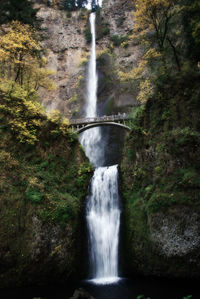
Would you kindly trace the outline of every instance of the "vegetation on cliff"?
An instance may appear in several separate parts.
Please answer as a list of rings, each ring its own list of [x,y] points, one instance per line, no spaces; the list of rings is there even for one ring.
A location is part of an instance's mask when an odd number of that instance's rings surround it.
[[[86,159],[76,137],[68,131],[68,126],[59,114],[55,114],[48,118],[43,112],[36,110],[22,98],[1,93],[0,122],[1,143],[0,150],[0,161],[1,169],[0,178],[1,226],[0,231],[1,277],[1,286],[38,282],[42,282],[49,279],[66,279],[75,271],[80,263],[79,255],[81,248],[80,240],[81,214],[92,170],[89,163]],[[16,123],[18,124],[17,129],[12,125]],[[1,108],[6,104],[7,110]],[[52,274],[48,274],[51,268]],[[27,282],[27,270],[29,279]],[[39,268],[40,276],[37,275]]]
[[[146,1],[135,0],[136,8],[134,15],[135,26],[133,32],[132,39],[141,45],[141,50],[142,56],[137,67],[134,66],[131,71],[122,73],[120,73],[122,81],[130,81],[134,87],[138,89],[138,100],[144,102],[148,99],[149,95],[153,93],[159,78],[165,77],[169,74],[170,75],[187,70],[190,68],[197,69],[200,58],[198,50],[200,43],[199,19],[200,7],[198,1],[183,0],[177,1],[164,1],[144,0]]]
[[[40,43],[40,38],[35,28],[20,19],[16,18],[16,20],[1,27],[0,46],[0,182],[0,258],[0,274],[1,280],[0,287],[13,286],[32,283],[41,283],[49,281],[58,281],[65,280],[74,274],[80,266],[82,209],[92,171],[91,167],[80,146],[77,137],[69,129],[69,122],[57,110],[48,115],[38,100],[38,88],[52,89],[56,87],[50,77],[52,72],[46,68],[47,61]]]
[[[199,276],[199,240],[192,247],[189,238],[188,232],[195,235],[195,231],[200,231],[200,224],[196,219],[200,214],[200,165],[199,104],[200,92],[199,85],[200,75],[197,49],[200,40],[199,21],[196,17],[199,13],[200,7],[197,1],[142,1],[136,1],[136,31],[139,27],[138,38],[142,38],[144,54],[139,65],[129,73],[123,75],[126,80],[132,80],[133,84],[137,85],[139,90],[139,99],[146,103],[140,108],[133,112],[134,118],[132,125],[132,131],[126,142],[121,168],[122,178],[122,190],[125,206],[125,211],[127,250],[130,268],[145,273],[176,276]],[[159,242],[161,236],[168,235],[168,239]],[[174,216],[179,214],[183,218],[180,221]],[[185,246],[185,252],[180,248]],[[188,224],[187,217],[191,217]],[[191,50],[190,44],[194,44]]]

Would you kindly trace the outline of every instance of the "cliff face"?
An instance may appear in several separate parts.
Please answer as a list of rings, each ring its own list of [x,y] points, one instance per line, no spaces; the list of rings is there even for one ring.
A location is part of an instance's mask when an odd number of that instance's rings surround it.
[[[56,72],[52,77],[56,85],[56,90],[49,92],[40,89],[40,97],[47,108],[47,110],[58,109],[68,117],[78,114],[82,116],[85,97],[85,81],[87,66],[87,61],[91,44],[86,41],[89,35],[88,12],[83,9],[75,12],[69,13],[63,10],[59,10],[45,5],[36,3],[35,7],[40,8],[37,16],[41,23],[42,46],[45,50],[48,61],[48,68]],[[140,55],[140,48],[129,40],[134,24],[132,16],[133,5],[131,0],[125,1],[115,1],[105,0],[100,13],[97,13],[97,46],[99,81],[99,91],[98,93],[100,105],[113,107],[108,113],[122,111],[136,102],[136,92],[125,85],[120,83],[118,72],[121,70],[129,70],[137,62]],[[113,44],[113,38],[117,40],[117,45]],[[123,45],[123,40],[127,41]],[[106,108],[103,113],[107,113]]]
[[[55,72],[55,73],[52,77],[55,83],[56,87],[55,91],[47,92],[40,90],[40,97],[47,108],[47,110],[58,109],[68,117],[72,114],[71,110],[75,110],[72,99],[75,94],[78,82],[81,76],[83,76],[84,68],[80,66],[82,58],[86,56],[88,51],[88,47],[86,43],[83,31],[86,23],[87,15],[88,14],[82,15],[81,11],[73,12],[68,15],[66,11],[55,9],[42,4],[36,4],[35,7],[39,7],[40,9],[37,14],[37,16],[41,23],[42,45],[46,53],[48,61],[47,67]],[[83,93],[82,91],[79,100],[79,106],[81,102]]]
[[[131,37],[134,26],[134,22],[132,14],[134,8],[133,1],[129,0],[116,1],[108,0],[104,0],[101,15],[103,20],[102,23],[109,28],[109,34],[101,37],[101,39],[97,40],[97,47],[100,51],[99,64],[100,77],[99,84],[99,100],[104,102],[105,106],[109,106],[111,108],[111,112],[127,111],[127,109],[136,103],[137,91],[131,86],[120,81],[119,71],[125,72],[130,70],[132,67],[137,65],[141,55],[141,50],[139,45],[134,43]],[[101,79],[102,72],[101,65],[101,58],[102,60],[103,76],[106,80]],[[97,33],[98,31],[98,19],[97,21]],[[113,75],[110,75],[111,71]]]
[[[10,122],[15,121],[17,117],[11,116],[2,109],[0,111],[0,166],[1,170],[0,175],[0,275],[0,287],[40,284],[54,282],[63,282],[72,278],[78,278],[81,272],[82,252],[84,241],[82,224],[84,212],[84,203],[92,173],[92,169],[82,150],[76,137],[68,131],[67,126],[57,118],[50,119],[37,111],[34,115],[32,105],[23,108],[23,112],[26,117],[26,123],[33,121],[37,123],[34,131],[36,143],[19,142],[19,132],[11,130]],[[8,108],[18,102],[20,106],[23,99],[14,97],[10,99],[6,98],[1,93],[0,98],[1,108],[6,103]],[[12,110],[17,110],[18,105]]]
[[[199,193],[200,179],[199,172],[200,168],[199,149],[200,140],[199,131],[199,111],[198,104],[199,93],[198,82],[199,74],[191,73],[179,78],[167,78],[157,90],[152,98],[139,110],[133,123],[133,129],[128,138],[125,145],[121,167],[121,185],[124,203],[125,236],[126,242],[127,270],[132,273],[137,272],[145,274],[176,277],[199,277],[200,273],[199,253],[200,249],[200,200]]]

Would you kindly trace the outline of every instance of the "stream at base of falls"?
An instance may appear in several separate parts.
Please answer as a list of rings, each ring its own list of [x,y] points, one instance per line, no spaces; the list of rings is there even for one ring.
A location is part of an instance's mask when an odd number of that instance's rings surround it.
[[[71,283],[63,285],[51,285],[44,287],[30,287],[5,290],[0,290],[0,298],[3,299],[68,299],[73,295],[75,289],[82,288],[88,292],[96,299],[136,299],[140,295],[145,295],[141,299],[147,298],[154,299],[182,299],[188,295],[192,295],[191,299],[200,299],[199,281],[185,280],[171,280],[162,278],[142,277],[135,277],[131,279],[121,279],[118,283],[107,285],[98,285],[89,283],[85,281],[81,282],[81,284],[75,284]]]

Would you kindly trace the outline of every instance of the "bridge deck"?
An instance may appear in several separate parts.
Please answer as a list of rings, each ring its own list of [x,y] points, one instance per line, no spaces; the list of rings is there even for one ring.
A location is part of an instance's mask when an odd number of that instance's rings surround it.
[[[131,117],[127,115],[125,113],[123,114],[113,115],[109,116],[93,117],[88,118],[74,119],[70,119],[70,126],[85,125],[95,123],[112,122],[124,121],[132,119],[131,118]]]

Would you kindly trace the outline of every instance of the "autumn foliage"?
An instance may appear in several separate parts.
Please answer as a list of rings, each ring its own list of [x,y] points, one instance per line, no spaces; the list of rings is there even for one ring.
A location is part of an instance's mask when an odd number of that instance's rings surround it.
[[[42,49],[40,43],[40,38],[36,31],[36,29],[27,24],[23,24],[18,21],[13,21],[10,25],[4,27],[4,33],[0,38],[0,117],[4,118],[14,134],[19,141],[23,143],[34,144],[38,141],[38,133],[45,124],[49,121],[53,123],[56,121],[56,130],[63,134],[67,134],[68,123],[57,114],[57,118],[55,121],[55,115],[47,117],[44,109],[38,101],[38,89],[42,87],[48,90],[54,89],[54,82],[48,77],[54,73],[46,68],[47,60],[42,54]],[[54,129],[51,134],[55,134]]]
[[[5,87],[11,91],[18,85],[25,91],[27,96],[29,96],[37,91],[40,86],[44,87],[48,89],[52,89],[54,87],[53,82],[48,78],[52,73],[51,71],[45,68],[47,62],[45,58],[41,56],[41,48],[38,35],[35,29],[29,25],[21,23],[17,21],[13,21],[8,29],[6,27],[6,32],[0,39],[0,69],[1,73],[0,82]]]
[[[138,62],[138,65],[128,72],[120,72],[120,77],[122,81],[129,82],[138,89],[138,101],[145,102],[153,93],[156,85],[158,81],[167,76],[181,74],[187,70],[198,71],[198,62],[200,59],[199,53],[200,39],[200,23],[199,19],[200,11],[200,5],[199,1],[185,0],[135,0],[135,11],[133,12],[134,26],[132,38],[134,42],[140,44],[141,58]]]

